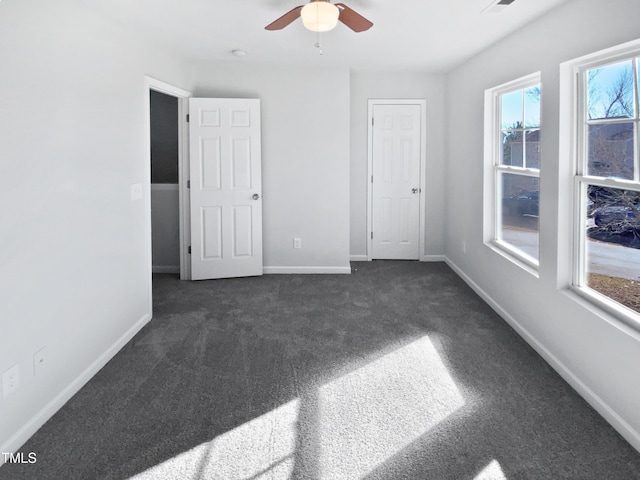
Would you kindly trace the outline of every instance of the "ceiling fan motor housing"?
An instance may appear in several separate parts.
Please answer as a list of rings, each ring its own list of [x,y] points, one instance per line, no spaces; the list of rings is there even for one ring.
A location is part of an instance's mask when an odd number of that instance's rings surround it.
[[[310,0],[307,4],[295,7],[264,28],[267,30],[280,30],[287,26],[301,16],[305,27],[312,31],[319,32],[329,31],[334,28],[339,21],[355,32],[362,32],[367,30],[373,26],[373,23],[343,3],[338,3],[334,4],[327,0]]]
[[[316,32],[324,32],[329,31],[336,27],[340,12],[337,6],[326,0],[311,0],[313,1],[303,6],[301,13],[302,20],[305,27],[310,30]]]

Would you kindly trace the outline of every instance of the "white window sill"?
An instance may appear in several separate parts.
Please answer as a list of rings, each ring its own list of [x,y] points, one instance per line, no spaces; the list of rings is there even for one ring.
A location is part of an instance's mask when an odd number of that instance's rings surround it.
[[[623,326],[627,327],[636,336],[640,336],[640,314],[612,300],[608,297],[588,287],[571,285],[565,291],[568,296],[592,313],[602,318],[612,324],[618,327]]]
[[[537,260],[523,253],[509,244],[498,240],[493,240],[484,243],[492,250],[537,278],[539,278],[539,273],[538,271],[539,265]]]

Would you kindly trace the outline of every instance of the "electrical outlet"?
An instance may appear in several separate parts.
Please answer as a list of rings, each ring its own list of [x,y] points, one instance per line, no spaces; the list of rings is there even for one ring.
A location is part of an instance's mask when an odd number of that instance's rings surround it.
[[[293,248],[298,249],[302,248],[301,247],[301,238],[297,238],[297,237],[293,239]]]
[[[463,253],[466,254],[466,243],[463,239],[461,242],[461,248]]]
[[[44,346],[41,349],[34,353],[33,358],[34,376],[40,374],[46,367],[46,351]]]
[[[3,397],[7,397],[12,393],[19,388],[20,384],[19,365],[20,364],[16,364],[4,372],[2,376],[3,393]]]
[[[131,184],[131,201],[136,201],[141,199],[143,195],[142,189],[142,185],[141,183]]]

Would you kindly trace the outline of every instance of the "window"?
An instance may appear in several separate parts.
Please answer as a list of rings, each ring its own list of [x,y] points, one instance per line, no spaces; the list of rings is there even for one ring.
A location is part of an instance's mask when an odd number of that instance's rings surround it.
[[[639,99],[640,49],[636,42],[635,50],[628,47],[577,67],[576,149],[575,190],[576,206],[574,214],[575,236],[577,243],[573,284],[593,301],[626,317],[639,321],[640,305],[640,134]]]
[[[484,216],[490,220],[486,226],[489,232],[488,239],[491,245],[526,267],[537,269],[539,256],[539,175],[540,171],[541,89],[539,74],[535,74],[486,91],[485,103],[487,127],[486,132],[486,162],[491,165],[485,185],[491,196]]]

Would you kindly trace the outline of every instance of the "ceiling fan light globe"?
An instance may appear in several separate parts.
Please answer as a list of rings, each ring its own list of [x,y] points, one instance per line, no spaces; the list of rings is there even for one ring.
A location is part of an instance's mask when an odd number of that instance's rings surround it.
[[[301,15],[304,26],[308,29],[315,32],[325,32],[331,30],[336,27],[340,13],[338,7],[324,0],[318,0],[307,4],[302,8]]]

